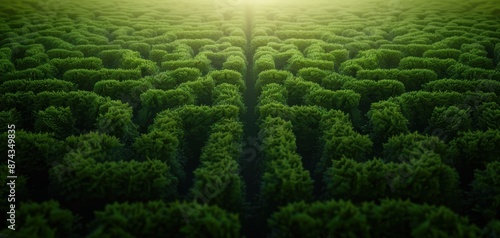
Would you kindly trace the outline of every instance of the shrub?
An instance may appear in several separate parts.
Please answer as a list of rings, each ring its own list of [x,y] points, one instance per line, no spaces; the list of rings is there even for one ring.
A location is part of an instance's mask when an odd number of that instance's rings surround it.
[[[162,71],[169,70],[174,70],[178,68],[188,67],[192,68],[196,68],[198,69],[204,74],[208,73],[210,69],[211,65],[211,61],[205,56],[199,56],[194,59],[186,60],[166,61],[162,63],[161,64],[161,69]]]
[[[435,107],[431,117],[429,120],[429,125],[425,131],[430,132],[435,130],[439,130],[443,133],[440,135],[445,136],[445,140],[450,140],[456,136],[459,131],[464,131],[470,129],[472,126],[472,119],[468,110],[461,109],[455,106],[451,106],[449,107]]]
[[[440,78],[448,76],[447,71],[448,68],[456,63],[456,61],[452,59],[425,58],[411,57],[406,57],[401,60],[399,65],[399,69],[428,69],[434,71]]]
[[[42,202],[41,203],[31,202],[20,203],[18,214],[16,214],[16,225],[21,228],[15,230],[15,236],[24,237],[70,237],[75,234],[78,218],[69,210],[61,209],[59,203],[53,200]],[[4,234],[9,235],[14,235],[14,232],[8,230],[7,233],[4,229]]]
[[[121,49],[121,45],[110,44],[96,45],[87,44],[83,45],[77,45],[72,48],[73,49],[77,50],[83,53],[85,57],[99,57],[99,56],[102,51],[111,50],[117,50]],[[104,67],[107,67],[106,63]],[[48,53],[50,50],[46,52]],[[72,49],[67,49],[70,50]]]
[[[216,205],[229,211],[235,212],[242,211],[242,207],[244,200],[244,191],[245,187],[243,179],[239,174],[239,169],[238,160],[241,154],[241,140],[243,132],[243,128],[242,124],[233,119],[223,119],[212,126],[210,135],[206,144],[202,149],[202,153],[200,157],[201,165],[194,171],[195,181],[190,193],[196,198],[202,198],[205,203]]]
[[[460,49],[463,44],[468,44],[475,43],[473,39],[462,36],[451,36],[453,37],[449,37],[445,38],[439,42],[436,42],[435,45],[441,46],[446,46],[450,48],[459,49]]]
[[[62,75],[63,74],[69,70],[74,69],[80,69],[97,70],[102,68],[103,67],[103,63],[100,58],[93,57],[89,57],[87,58],[67,58],[63,59],[57,58],[51,60],[51,63],[58,69],[60,74]]]
[[[95,127],[99,132],[106,133],[110,135],[114,135],[122,141],[128,143],[132,142],[134,138],[138,136],[138,130],[137,126],[132,121],[133,113],[133,109],[127,104],[120,101],[112,100],[108,100],[99,106],[99,110],[97,118],[96,117]]]
[[[423,204],[413,203],[409,201],[383,199],[378,205],[372,202],[362,204],[361,211],[367,215],[367,219],[373,228],[370,233],[371,237],[393,237],[424,236],[430,234],[437,236],[472,237],[478,236],[479,230],[477,226],[470,222],[467,218],[463,217],[446,207]]]
[[[9,81],[7,80],[26,79],[30,79],[35,80],[54,77],[56,75],[57,69],[52,67],[51,68],[49,64],[45,64],[35,68],[31,68],[23,70],[13,71],[12,71],[8,73],[2,78],[0,82]],[[48,68],[50,71],[46,71]]]
[[[213,104],[214,106],[219,105],[232,105],[237,106],[240,110],[241,115],[243,116],[246,110],[246,109],[245,105],[243,101],[242,94],[239,89],[238,86],[226,83],[223,83],[216,86],[213,91]]]
[[[247,68],[245,58],[234,55],[230,55],[223,64],[222,69],[225,70],[233,70],[238,72],[243,75],[247,74],[246,73]]]
[[[33,111],[37,112],[45,109],[50,106],[59,107],[68,107],[71,109],[73,116],[76,120],[75,127],[81,130],[92,130],[96,121],[99,106],[105,102],[105,99],[92,92],[80,91],[75,91],[73,92],[42,92],[36,95],[36,100],[33,104]]]
[[[148,58],[151,48],[150,44],[145,43],[141,42],[137,42],[135,43],[129,44],[127,48],[134,51],[139,52],[142,57],[144,58]]]
[[[253,69],[255,75],[259,75],[262,72],[268,70],[276,70],[276,66],[272,55],[268,54],[267,54],[260,57],[255,60],[255,63]]]
[[[166,91],[162,90],[154,89],[150,89],[152,90],[148,90],[140,96],[142,106],[147,109],[152,111],[159,112],[169,108],[179,107],[183,105],[188,105],[194,103],[194,98],[192,94],[185,89],[175,89]]]
[[[157,64],[152,61],[143,59],[136,55],[131,52],[125,52],[120,60],[119,65],[120,68],[129,69],[136,69],[140,70],[142,76],[144,77],[149,75],[153,75],[157,73],[158,69]]]
[[[308,155],[307,152],[315,152],[320,147],[317,142],[320,137],[320,131],[318,127],[320,121],[322,117],[326,112],[324,109],[316,106],[294,106],[290,107],[292,114],[291,120],[293,127],[293,131],[296,136],[299,152],[304,155],[305,158]],[[317,162],[316,160],[306,159],[305,166],[308,169],[314,167]]]
[[[492,80],[479,80],[471,81],[459,79],[443,79],[437,80],[423,85],[423,90],[428,91],[434,92],[443,91],[450,91],[464,93],[468,91],[476,91],[489,92],[493,92],[498,95],[500,92],[500,82]]]
[[[0,123],[2,123],[5,125],[13,124],[15,125],[19,125],[19,121],[21,116],[19,112],[14,108],[11,109],[2,111],[0,111]]]
[[[71,135],[76,131],[74,127],[76,120],[73,116],[71,111],[69,107],[58,107],[50,106],[44,110],[38,111],[37,116],[34,127],[36,132],[49,132],[53,133],[60,139],[66,138],[67,136]]]
[[[274,213],[268,221],[268,225],[271,230],[270,237],[289,237],[293,236],[312,237],[334,236],[339,237],[405,237],[432,234],[446,236],[450,234],[457,237],[478,236],[480,232],[479,228],[471,223],[465,218],[442,206],[423,205],[405,201],[384,199],[380,203],[368,202],[356,205],[349,201],[333,200],[308,204],[303,202],[291,203]]]
[[[41,36],[34,39],[36,44],[42,44],[46,50],[57,49],[62,49],[71,50],[74,46],[71,44],[59,38],[50,36]]]
[[[48,171],[51,166],[62,158],[64,150],[64,144],[59,140],[55,139],[52,134],[44,133],[34,133],[19,129],[17,124],[16,126],[15,141],[15,158],[16,168],[23,168],[15,171],[18,177],[24,176],[27,181],[26,185],[30,187],[25,187],[30,194],[40,192],[46,192],[47,187]],[[3,143],[7,146],[7,132],[1,133]],[[9,148],[6,146],[0,148],[0,152],[7,156]],[[23,187],[19,186],[20,197],[22,197]],[[19,198],[15,197],[19,202]],[[23,182],[18,180],[17,182]]]
[[[133,50],[123,49],[111,49],[109,50],[103,50],[98,53],[98,57],[102,60],[104,67],[109,68],[118,68],[122,66],[122,62],[123,58],[127,57],[128,58],[140,58],[140,56],[139,52],[131,51]]]
[[[367,135],[362,135],[354,131],[353,125],[348,115],[343,112],[336,110],[331,110],[323,115],[319,124],[319,129],[322,133],[320,140],[321,152],[320,160],[316,167],[315,174],[321,177],[327,168],[331,167],[333,160],[338,160],[344,157],[352,158],[358,161],[366,161],[372,150],[373,143],[372,143]]]
[[[326,89],[333,90],[338,90],[342,88],[343,84],[347,82],[356,80],[355,78],[348,76],[339,74],[335,72],[334,72],[323,78],[320,85]]]
[[[112,99],[121,101],[129,104],[133,107],[137,107],[140,102],[140,95],[148,90],[152,88],[152,86],[149,82],[138,80],[127,80],[123,81],[111,80],[101,80],[94,84],[94,92],[104,97],[109,97]]]
[[[367,220],[365,214],[361,213],[360,209],[349,201],[337,200],[322,202],[316,202],[309,204],[302,201],[288,204],[282,207],[271,216],[268,220],[268,225],[271,231],[270,237],[292,237],[296,236],[305,237],[324,237],[328,236],[343,237],[370,237],[369,233],[370,229],[370,224]]]
[[[435,106],[450,106],[459,104],[472,107],[475,107],[484,102],[491,102],[494,98],[492,93],[471,92],[467,92],[463,94],[454,92],[427,92],[421,91],[419,92],[412,92],[403,94],[400,96],[389,100],[398,103],[401,107],[403,114],[409,121],[411,130],[416,130],[423,131],[427,126],[430,119]]]
[[[260,133],[263,139],[262,146],[265,155],[262,166],[265,170],[262,180],[260,199],[265,202],[264,208],[264,213],[269,213],[277,208],[290,202],[305,200],[306,201],[312,199],[313,183],[309,175],[309,172],[303,169],[300,156],[296,152],[295,136],[293,135],[291,123],[279,118],[275,118],[267,117],[261,125],[261,129]]]
[[[468,131],[459,133],[458,136],[449,143],[450,154],[456,162],[455,165],[461,176],[461,182],[467,184],[471,182],[473,178],[473,171],[477,169],[484,170],[486,164],[494,161],[498,161],[498,155],[500,152],[500,148],[497,146],[500,142],[500,130],[489,129],[485,131]]]
[[[176,39],[176,43],[179,43],[184,44],[191,48],[193,52],[193,55],[197,55],[200,51],[199,51],[202,46],[208,45],[212,45],[216,43],[214,40],[208,39],[179,39],[179,37],[177,41]]]
[[[80,89],[89,91],[93,88],[95,83],[102,79],[101,78],[101,72],[102,71],[98,70],[73,69],[73,70],[66,71],[63,76],[63,80],[71,82],[76,84]]]
[[[76,85],[72,83],[56,79],[32,80],[28,80],[22,79],[24,80],[10,80],[3,83],[0,88],[0,93],[5,93],[12,92],[10,93],[21,92],[25,92],[32,91],[33,93],[37,93],[45,91],[56,91],[67,92],[76,90]]]
[[[326,71],[315,68],[303,68],[299,70],[297,75],[298,77],[302,77],[304,80],[309,81],[316,83],[321,84],[324,78],[327,77],[328,73]]]
[[[458,63],[454,65],[453,65],[448,68],[447,73],[448,74],[450,78],[466,80],[488,79],[497,80],[497,82],[500,78],[500,72],[499,72],[495,70],[489,70],[481,68],[476,68],[468,66],[463,64]]]
[[[431,135],[424,135],[417,132],[411,133],[406,133],[393,136],[389,138],[387,142],[383,144],[383,160],[387,162],[395,162],[400,163],[410,161],[410,159],[414,158],[418,159],[420,155],[427,151],[431,151],[439,155],[445,164],[452,165],[452,162],[448,159],[448,147],[439,137]]]
[[[250,52],[255,52],[259,47],[264,46],[271,42],[275,42],[278,43],[282,41],[277,37],[275,36],[256,36],[252,38],[250,45]]]
[[[367,115],[370,121],[370,125],[372,130],[370,136],[378,143],[386,142],[388,138],[392,136],[407,132],[408,128],[409,121],[403,114],[400,108],[400,106],[394,103],[385,101],[380,101],[382,102],[373,103]]]
[[[285,80],[284,85],[286,88],[288,93],[287,96],[288,101],[286,102],[290,105],[301,105],[305,103],[305,97],[314,91],[319,90],[321,89],[320,85],[319,85],[315,83],[306,81],[301,78],[289,78]]]
[[[280,84],[284,84],[285,80],[292,77],[293,76],[290,72],[282,70],[268,70],[261,72],[258,76],[255,85],[256,90],[259,95],[262,90],[262,87],[267,84],[274,83]]]
[[[265,85],[264,85],[262,89],[262,92],[258,99],[258,105],[256,111],[258,111],[258,107],[263,106],[267,104],[274,103],[286,105],[287,103],[287,90],[283,85],[275,84],[277,83],[273,83]]]
[[[81,134],[77,136],[74,135],[66,137],[64,141],[66,151],[63,152],[68,153],[76,153],[80,154],[86,158],[92,158],[99,162],[116,161],[129,159],[124,156],[124,144],[121,143],[117,137],[106,134],[97,132],[88,132],[90,133]],[[63,162],[62,160],[57,162]]]
[[[428,50],[423,53],[423,57],[428,58],[451,59],[458,60],[458,59],[462,53],[462,51],[461,50],[453,49],[438,49],[436,50]]]
[[[241,48],[246,48],[247,42],[245,37],[243,36],[223,36],[216,42],[221,43],[226,43],[226,42],[231,44],[231,46],[235,46]]]
[[[36,67],[48,62],[48,58],[46,54],[42,53],[34,56],[29,56],[15,60],[15,68],[18,70],[23,70]]]
[[[69,50],[63,49],[50,49],[52,50],[48,50],[46,53],[50,59],[57,58],[83,58],[86,56],[80,51]]]
[[[172,121],[169,123],[161,123],[155,126],[163,129],[163,130],[159,129],[155,129],[146,134],[141,135],[139,138],[136,138],[133,146],[139,155],[138,160],[143,161],[152,160],[158,160],[163,162],[169,166],[172,174],[176,178],[180,181],[184,181],[185,175],[182,164],[184,163],[180,153],[180,141],[183,135],[179,133],[181,125],[176,125],[180,122]],[[172,125],[173,128],[162,128]]]
[[[237,86],[240,92],[244,93],[246,89],[245,81],[244,83],[243,78],[241,74],[236,71],[230,70],[218,70],[216,71],[212,71],[208,76],[214,80],[215,85],[217,85],[225,83],[231,84]]]
[[[164,59],[168,54],[169,53],[165,50],[155,49],[153,49],[149,51],[149,59],[154,62],[156,62],[159,66],[164,60]]]
[[[493,102],[488,102],[490,103],[484,103],[480,106],[479,107],[476,113],[477,113],[477,128],[484,130],[486,130],[490,128],[493,129],[500,129],[500,107],[497,103]]]
[[[5,110],[15,109],[19,114],[19,118],[18,122],[22,128],[32,128],[34,121],[34,116],[32,112],[33,110],[33,105],[36,100],[36,96],[33,92],[27,91],[29,92],[21,92],[0,94],[0,100],[3,104],[0,104],[0,110],[4,111]]]
[[[500,199],[500,183],[498,177],[500,173],[500,161],[495,161],[487,164],[485,170],[475,170],[475,178],[472,183],[473,191],[473,198],[475,205],[475,210],[479,211],[488,221],[494,218],[498,219],[500,215],[498,211],[500,211],[500,205],[498,202]]]
[[[288,65],[284,68],[290,71],[294,74],[296,74],[300,69],[305,68],[314,67],[322,70],[333,71],[334,69],[334,63],[330,61],[322,60],[315,60],[302,57],[298,56],[293,56],[295,57],[291,57],[288,61]]]
[[[89,237],[101,237],[107,235],[111,236],[132,237],[197,237],[201,236],[220,237],[239,237],[241,226],[237,215],[228,212],[216,206],[201,205],[197,203],[179,202],[166,203],[162,201],[150,201],[146,203],[117,203],[107,205],[104,210],[95,212],[95,220],[91,223],[92,231]]]
[[[354,109],[358,107],[361,95],[352,90],[340,90],[334,91],[323,89],[319,89],[310,92],[309,94],[305,96],[305,104],[310,105],[316,105],[322,107],[326,109],[338,109],[343,111],[349,113]]]
[[[201,71],[197,68],[179,68],[172,71],[168,72],[168,74],[174,81],[176,85],[187,82],[191,81],[195,81],[197,79],[202,76],[202,75]]]
[[[483,234],[482,232],[483,237],[494,237],[498,234],[500,233],[500,221],[495,219],[496,220],[491,220],[483,229]]]
[[[0,75],[4,75],[11,72],[15,71],[15,67],[13,63],[10,60],[6,59],[0,59]]]
[[[483,56],[479,56],[469,53],[464,53],[462,54],[461,54],[458,60],[458,62],[471,67],[476,68],[480,68],[487,69],[491,70],[495,68],[493,60],[489,58]]]
[[[351,90],[361,95],[360,104],[360,108],[362,112],[366,112],[370,107],[371,103],[376,102],[387,99],[391,97],[399,96],[405,92],[404,84],[398,81],[394,80],[382,80],[378,81],[368,80],[354,80],[346,82],[342,85],[342,89]]]
[[[408,163],[395,164],[393,163],[384,164],[381,159],[376,159],[361,163],[355,161],[344,157],[339,160],[334,160],[332,167],[329,167],[325,174],[324,179],[326,186],[326,191],[325,195],[327,198],[350,199],[355,202],[370,201],[386,198],[394,198],[409,199],[414,202],[423,203],[445,205],[453,204],[453,200],[458,194],[458,174],[454,169],[441,162],[441,158],[436,154],[431,152],[425,152],[417,158],[410,159]],[[425,193],[421,188],[425,187]]]
[[[70,202],[81,201],[86,203],[97,202],[144,201],[158,199],[172,199],[176,197],[177,179],[172,176],[170,167],[163,162],[158,160],[151,160],[142,162],[138,162],[134,160],[128,161],[118,161],[98,163],[90,157],[86,157],[80,153],[67,153],[62,163],[51,168],[49,172],[51,180],[51,191],[62,200]],[[150,181],[150,186],[144,186],[143,181]],[[136,179],[130,181],[131,177]]]
[[[200,78],[197,80],[184,83],[179,86],[179,89],[184,87],[189,89],[188,90],[195,96],[195,104],[198,105],[212,105],[212,98],[213,90],[215,86],[214,80],[212,78],[208,77],[203,77],[205,78]]]

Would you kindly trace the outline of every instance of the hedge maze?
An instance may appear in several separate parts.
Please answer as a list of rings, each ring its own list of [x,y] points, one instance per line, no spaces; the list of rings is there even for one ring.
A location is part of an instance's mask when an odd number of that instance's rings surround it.
[[[226,1],[222,0],[148,1],[115,0],[105,1],[56,0],[45,2],[30,0],[8,0],[0,9],[0,90],[1,154],[9,155],[7,125],[15,124],[16,230],[9,229],[9,220],[2,221],[2,235],[18,237],[500,237],[500,6],[494,1],[397,1],[359,0],[353,2],[316,0],[306,1]],[[0,205],[4,213],[9,211],[8,186],[3,185]],[[11,172],[5,164],[0,170],[6,185]]]

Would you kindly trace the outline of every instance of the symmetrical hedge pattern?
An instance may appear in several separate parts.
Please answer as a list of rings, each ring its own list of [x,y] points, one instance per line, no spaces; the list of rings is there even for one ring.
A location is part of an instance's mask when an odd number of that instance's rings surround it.
[[[326,0],[295,1],[158,0],[60,1],[8,0],[0,5],[0,102],[1,142],[7,144],[6,124],[16,124],[17,209],[18,230],[12,231],[2,226],[3,232],[14,237],[458,237],[497,237],[500,233],[500,105],[500,6],[494,1],[358,0],[354,1]],[[7,154],[8,147],[0,146],[0,154]],[[2,168],[1,173],[5,181],[8,171]],[[1,208],[9,208],[3,200]]]

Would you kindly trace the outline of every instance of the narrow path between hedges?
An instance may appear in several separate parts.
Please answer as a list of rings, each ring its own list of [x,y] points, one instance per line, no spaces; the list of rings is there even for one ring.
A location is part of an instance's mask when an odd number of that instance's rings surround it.
[[[247,42],[245,52],[247,63],[247,68],[245,77],[246,91],[244,95],[244,99],[247,111],[243,119],[244,126],[243,149],[241,164],[241,173],[246,185],[246,202],[247,200],[246,214],[241,214],[240,219],[242,222],[242,233],[250,237],[259,237],[261,234],[261,226],[263,225],[258,222],[257,209],[260,180],[261,175],[258,171],[258,163],[263,153],[259,150],[261,142],[258,138],[257,116],[255,110],[257,103],[257,94],[255,88],[256,77],[253,73],[253,57],[254,53],[251,48],[251,44],[253,27],[253,20],[254,10],[252,5],[248,3],[244,5],[246,27],[245,32]]]

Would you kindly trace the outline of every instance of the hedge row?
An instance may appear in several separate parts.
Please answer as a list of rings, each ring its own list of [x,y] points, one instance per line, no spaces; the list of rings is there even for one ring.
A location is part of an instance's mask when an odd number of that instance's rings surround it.
[[[267,214],[290,202],[303,201],[308,201],[312,199],[313,185],[313,181],[310,176],[309,171],[305,170],[302,165],[301,157],[296,151],[295,137],[292,131],[292,124],[278,117],[267,117],[260,125],[260,137],[263,138],[262,142],[262,146],[264,157],[261,164],[263,171],[261,188],[260,193],[260,200],[263,207],[263,213]]]
[[[123,237],[162,237],[166,235],[170,237],[189,237],[200,236],[223,237],[239,237],[241,226],[238,216],[215,206],[201,205],[196,203],[176,202],[167,203],[154,200],[142,203],[110,203],[102,210],[95,211],[95,216],[89,226],[88,237],[118,236]],[[29,202],[21,204],[17,221],[20,229],[15,231],[3,230],[6,235],[14,235],[24,237],[75,237],[82,230],[79,217],[69,210],[61,208],[58,202],[51,200],[42,203]]]
[[[201,163],[194,172],[194,183],[190,191],[191,196],[196,200],[200,200],[205,203],[211,205],[215,205],[232,212],[242,212],[245,199],[245,185],[243,180],[239,173],[239,166],[238,161],[242,152],[241,143],[243,132],[243,125],[235,119],[222,119],[214,124],[211,129],[210,134],[199,158]]]
[[[372,147],[373,143],[367,135],[362,135],[355,131],[348,115],[338,110],[330,110],[322,115],[321,120],[319,123],[319,131],[322,132],[320,140],[320,147],[321,155],[320,160],[316,166],[315,175],[321,177],[322,177],[326,170],[332,166],[332,162],[343,158],[344,157],[351,158],[361,162],[368,159],[372,151]]]
[[[395,237],[426,236],[430,234],[434,236],[475,237],[481,235],[481,230],[467,219],[442,206],[422,205],[407,201],[383,199],[380,203],[368,202],[356,205],[349,201],[335,200],[308,204],[303,202],[293,203],[283,207],[268,220],[268,225],[272,231],[270,237],[289,237],[293,236],[308,237],[334,236],[345,237]]]
[[[32,128],[39,129],[46,132],[64,132],[60,136],[68,135],[67,133],[80,131],[97,129],[96,130],[114,135],[124,141],[129,140],[135,136],[138,130],[132,120],[132,108],[126,104],[101,97],[94,93],[81,91],[72,91],[70,92],[43,92],[36,94],[32,92],[27,92],[7,93],[2,95],[3,104],[1,110],[18,109],[23,109],[19,112],[21,117],[19,122],[22,128]]]

